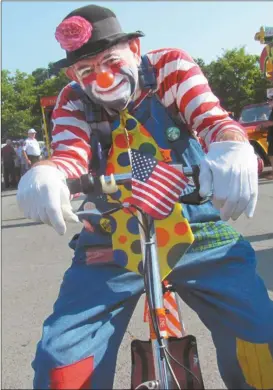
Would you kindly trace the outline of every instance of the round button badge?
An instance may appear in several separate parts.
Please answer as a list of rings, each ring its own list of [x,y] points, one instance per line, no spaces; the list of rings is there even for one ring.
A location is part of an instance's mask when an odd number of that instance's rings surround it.
[[[168,140],[172,142],[177,140],[178,138],[179,140],[180,134],[180,129],[176,127],[169,127],[166,131],[166,133]]]

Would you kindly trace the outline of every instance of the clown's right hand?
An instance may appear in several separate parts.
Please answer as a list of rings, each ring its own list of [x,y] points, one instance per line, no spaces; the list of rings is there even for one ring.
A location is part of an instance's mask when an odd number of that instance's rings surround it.
[[[21,179],[18,186],[17,201],[20,209],[24,214],[25,217],[38,222],[43,222],[52,226],[62,236],[66,231],[66,226],[65,221],[78,222],[78,217],[73,213],[70,201],[70,193],[66,183],[65,175],[56,167],[48,165],[37,165],[30,169]]]

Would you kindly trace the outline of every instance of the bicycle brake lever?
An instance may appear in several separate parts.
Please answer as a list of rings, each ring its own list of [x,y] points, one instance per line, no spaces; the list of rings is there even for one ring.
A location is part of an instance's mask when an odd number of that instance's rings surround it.
[[[179,200],[180,203],[192,205],[200,205],[205,203],[209,201],[210,199],[209,197],[203,198],[201,197],[199,193],[199,189],[195,189],[192,193],[185,195],[181,196]]]
[[[200,205],[205,203],[209,201],[210,199],[209,197],[203,198],[201,197],[199,193],[200,187],[199,179],[200,169],[198,165],[194,165],[191,167],[192,171],[191,178],[192,176],[195,187],[195,190],[189,194],[184,195],[180,197],[179,202],[184,204],[195,205]]]
[[[89,210],[85,210],[76,212],[76,216],[77,214],[82,220],[86,214],[87,217],[88,216],[98,216],[102,217],[110,215],[122,209],[124,207],[121,205],[117,205],[119,206],[110,209],[106,211],[102,212],[95,208]]]
[[[120,205],[116,207],[106,211],[102,213],[102,216],[107,216],[112,214],[122,209],[123,207],[124,206]]]

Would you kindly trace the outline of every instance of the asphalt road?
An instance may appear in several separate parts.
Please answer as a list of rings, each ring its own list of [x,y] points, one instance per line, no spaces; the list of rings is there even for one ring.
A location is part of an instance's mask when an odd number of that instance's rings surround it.
[[[34,355],[36,344],[41,335],[41,326],[44,318],[50,314],[59,289],[63,274],[70,264],[72,252],[67,245],[69,238],[80,229],[78,225],[69,225],[67,234],[60,238],[50,227],[27,220],[23,216],[17,208],[15,191],[3,191],[2,196],[2,389],[32,389],[32,370],[30,364]],[[272,226],[273,208],[273,182],[261,178],[259,198],[255,219],[249,220],[243,217],[232,224],[249,239],[257,251],[258,261],[258,271],[264,279],[270,294],[273,299],[273,230]],[[184,317],[188,331],[197,336],[199,353],[206,388],[214,389],[225,388],[218,373],[214,350],[209,333],[196,316],[188,307],[184,306]],[[124,389],[130,386],[130,342],[133,337],[144,339],[148,333],[142,321],[143,311],[142,301],[140,300],[120,348],[116,370],[115,389]]]

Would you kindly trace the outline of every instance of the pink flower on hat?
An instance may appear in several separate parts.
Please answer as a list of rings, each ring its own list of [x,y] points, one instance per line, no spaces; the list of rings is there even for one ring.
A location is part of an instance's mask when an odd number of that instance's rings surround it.
[[[90,22],[80,16],[74,16],[64,20],[56,29],[55,36],[58,42],[60,43],[61,47],[67,51],[73,51],[78,49],[84,45],[91,37],[93,28]]]

